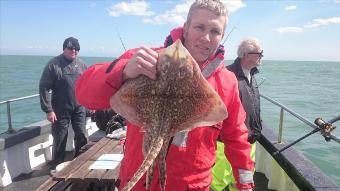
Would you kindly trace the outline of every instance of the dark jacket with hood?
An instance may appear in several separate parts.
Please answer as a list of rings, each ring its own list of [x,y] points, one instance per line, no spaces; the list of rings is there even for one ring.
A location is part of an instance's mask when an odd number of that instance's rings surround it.
[[[234,63],[226,67],[228,70],[232,71],[235,75],[238,81],[239,91],[239,95],[243,106],[246,112],[246,119],[245,123],[247,127],[249,132],[248,137],[248,142],[253,143],[260,137],[262,128],[262,121],[260,115],[260,97],[258,88],[256,80],[254,75],[258,73],[258,69],[256,67],[251,69],[250,73],[251,77],[250,83],[248,79],[245,75],[241,67],[240,58],[236,58]]]

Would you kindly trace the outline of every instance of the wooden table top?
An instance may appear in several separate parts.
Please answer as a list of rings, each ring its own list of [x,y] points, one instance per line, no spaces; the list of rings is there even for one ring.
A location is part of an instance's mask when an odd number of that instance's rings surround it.
[[[66,166],[60,171],[56,172],[53,176],[53,180],[73,181],[71,182],[81,181],[94,182],[99,181],[110,182],[114,183],[118,178],[120,165],[119,165],[114,169],[88,169],[101,155],[106,154],[114,154],[123,153],[123,146],[116,140],[110,139],[105,137],[96,143],[85,152],[81,154],[81,155],[74,159]]]

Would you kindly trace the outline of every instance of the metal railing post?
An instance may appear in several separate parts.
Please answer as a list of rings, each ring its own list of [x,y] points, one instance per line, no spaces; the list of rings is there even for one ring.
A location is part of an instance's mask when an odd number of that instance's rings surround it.
[[[40,94],[35,94],[33,95],[22,97],[0,101],[0,105],[5,104],[6,104],[7,110],[8,127],[7,132],[10,133],[15,133],[16,131],[13,127],[11,117],[11,108],[10,106],[11,102],[14,102],[22,100],[31,98],[36,97],[40,96],[38,95]]]
[[[8,125],[8,130],[6,130],[10,133],[14,133],[15,131],[12,126],[11,116],[10,101],[7,101],[6,103],[7,107],[7,111]]]
[[[280,116],[279,130],[278,137],[278,143],[282,143],[282,138],[283,124],[284,113],[284,109],[282,108],[281,107]]]

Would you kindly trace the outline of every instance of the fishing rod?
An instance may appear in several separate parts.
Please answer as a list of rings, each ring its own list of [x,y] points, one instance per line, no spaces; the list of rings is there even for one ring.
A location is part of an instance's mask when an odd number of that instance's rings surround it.
[[[333,123],[339,120],[340,120],[340,115],[339,115],[334,118],[326,122],[321,118],[316,118],[314,122],[315,126],[316,125],[318,126],[312,131],[303,136],[290,144],[289,144],[277,151],[272,154],[275,155],[276,155],[280,153],[297,143],[309,136],[317,132],[321,131],[321,133],[324,137],[327,142],[329,142],[332,138],[331,132],[337,127],[332,125],[334,124]]]
[[[225,39],[222,44],[223,46],[230,35],[234,30],[235,28],[236,30],[236,26],[233,26],[232,30],[228,33]]]
[[[333,119],[328,122],[328,123],[332,123],[331,124],[339,120],[340,120],[340,115],[337,116],[333,118]]]
[[[116,32],[124,49],[125,52],[126,50],[126,48],[122,38],[117,28],[116,31]]]

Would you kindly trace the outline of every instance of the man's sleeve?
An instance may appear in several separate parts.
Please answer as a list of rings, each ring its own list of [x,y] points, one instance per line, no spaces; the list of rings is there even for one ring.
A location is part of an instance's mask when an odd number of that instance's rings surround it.
[[[40,101],[41,109],[45,112],[47,113],[53,111],[53,109],[51,103],[51,96],[49,92],[53,87],[53,83],[55,78],[55,76],[53,73],[53,69],[51,64],[47,64],[44,69],[39,82],[39,87]]]
[[[220,135],[221,140],[225,143],[225,152],[226,156],[230,163],[233,169],[233,173],[239,189],[244,188],[254,188],[253,173],[254,163],[251,159],[250,155],[251,147],[247,140],[248,136],[248,132],[246,127],[244,123],[246,115],[241,102],[239,98],[239,93],[237,82],[235,78],[235,83],[233,83],[228,95],[226,104],[228,112],[228,118],[224,120],[222,129]]]
[[[110,97],[116,93],[123,83],[122,78],[122,73],[125,66],[127,62],[134,52],[133,50],[130,50],[113,62],[100,63],[93,65],[86,70],[79,78],[76,83],[76,97],[79,103],[87,108],[96,110],[101,109],[106,109],[110,108]]]

